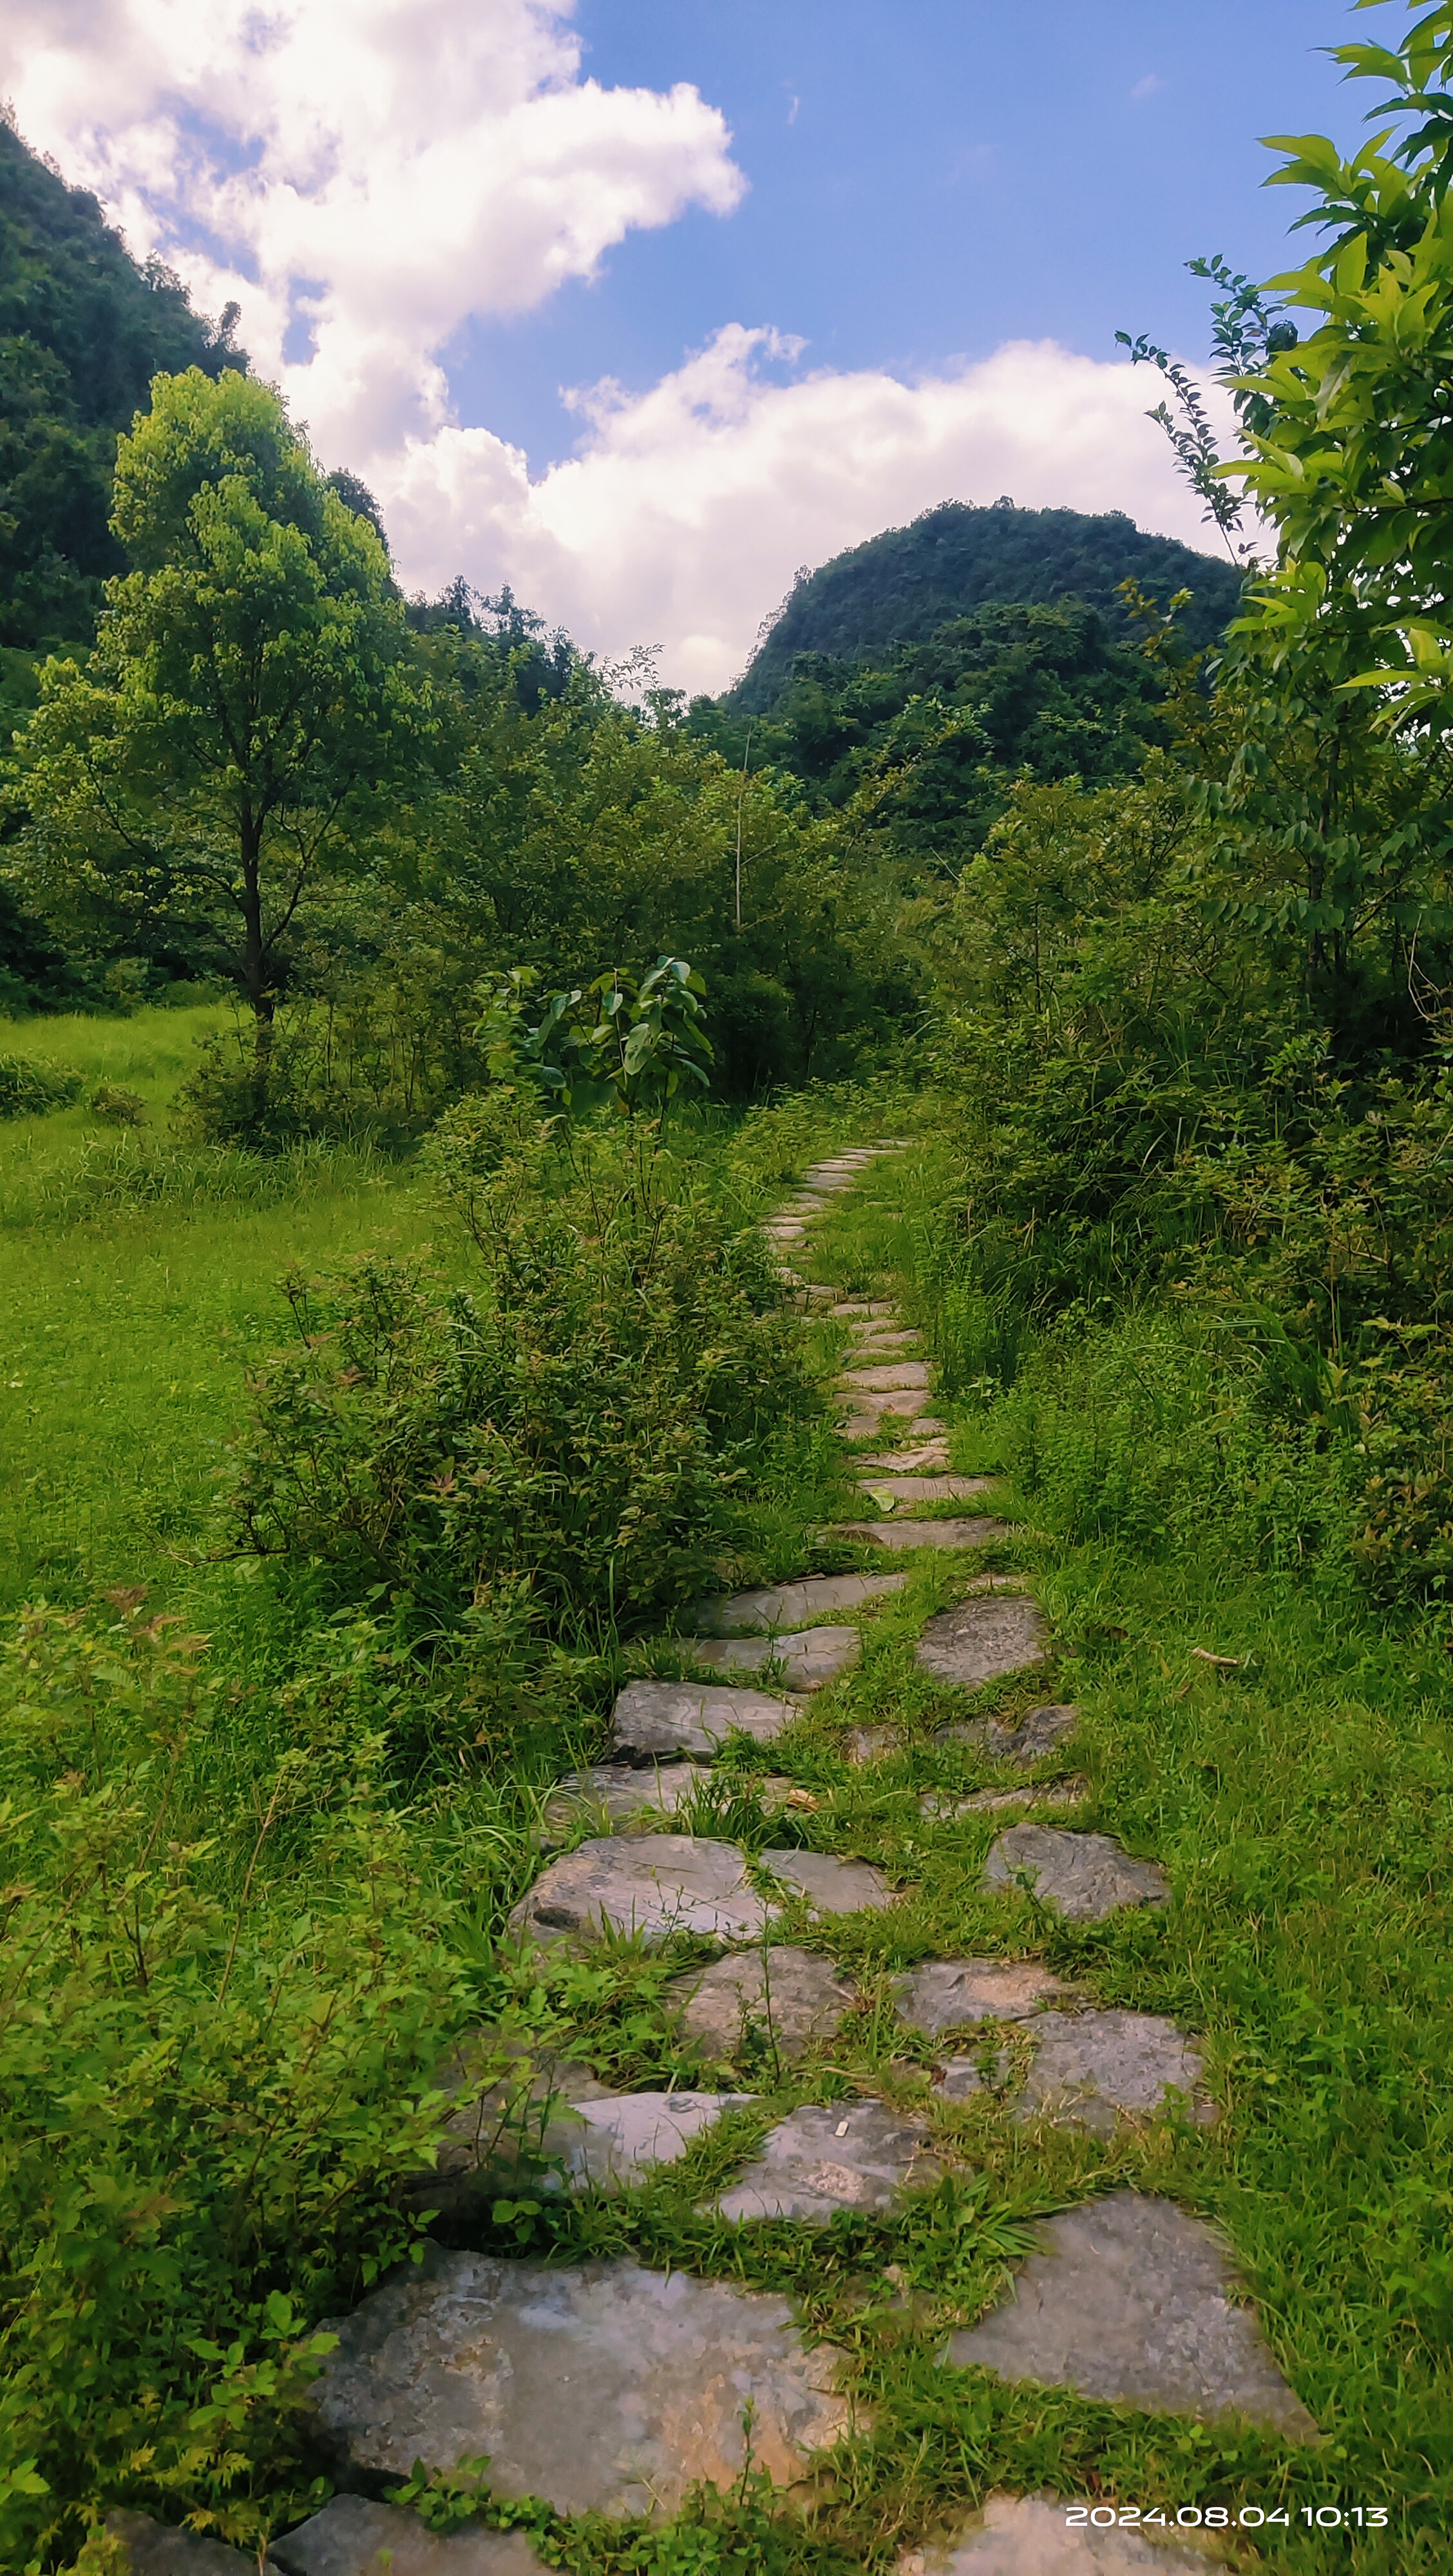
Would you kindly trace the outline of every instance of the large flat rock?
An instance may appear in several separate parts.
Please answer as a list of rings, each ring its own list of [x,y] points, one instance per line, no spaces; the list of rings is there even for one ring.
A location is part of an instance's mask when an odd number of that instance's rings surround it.
[[[613,1741],[622,1762],[635,1765],[654,1764],[682,1756],[701,1761],[710,1760],[731,1734],[743,1734],[760,1743],[774,1742],[799,1712],[790,1700],[748,1689],[645,1679],[629,1684],[618,1696],[612,1716]]]
[[[894,1328],[887,1318],[880,1322],[871,1319],[853,1324],[851,1330],[854,1343],[865,1358],[880,1352],[896,1352],[918,1344],[921,1335],[913,1328]]]
[[[1208,2576],[1208,2570],[1227,2563],[1214,2539],[1202,2547],[1173,2538],[1153,2540],[1134,2527],[1099,2529],[1069,2524],[1070,2500],[1047,2495],[1025,2496],[991,2494],[955,2536],[936,2546],[910,2550],[898,2560],[894,2576]]]
[[[857,1467],[894,1473],[899,1471],[946,1470],[950,1464],[947,1443],[941,1439],[925,1439],[917,1443],[881,1452],[855,1461]]]
[[[886,1472],[870,1479],[859,1478],[874,1501],[894,1507],[909,1503],[934,1503],[971,1498],[992,1488],[997,1480],[987,1477],[969,1477],[950,1474],[925,1474]]]
[[[258,2576],[258,2561],[255,2552],[243,2553],[213,2538],[156,2522],[150,2515],[118,2509],[106,2517],[105,2531],[126,2548],[129,2576]],[[265,2563],[264,2576],[279,2576],[281,2562],[271,2553]]]
[[[956,2366],[982,2366],[1001,2378],[1070,2386],[1088,2397],[1207,2420],[1238,2414],[1296,2440],[1316,2439],[1316,2424],[1279,2372],[1250,2308],[1234,2303],[1238,2280],[1229,2258],[1209,2228],[1167,2200],[1121,2191],[1045,2221],[1037,2231],[1039,2248],[1016,2278],[1012,2299],[973,2328],[951,2336],[947,2355]]]
[[[919,1798],[920,1814],[939,1822],[958,1821],[971,1814],[1029,1808],[1066,1808],[1084,1805],[1090,1797],[1089,1782],[1080,1774],[1063,1780],[1040,1783],[1025,1783],[1013,1788],[978,1791],[958,1798],[933,1792]]]
[[[1169,1883],[1156,1864],[1133,1859],[1109,1836],[1025,1823],[1010,1828],[995,1841],[985,1865],[984,1884],[1011,1890],[1025,1874],[1031,1879],[1036,1897],[1071,1921],[1099,1921],[1121,1907],[1169,1902]]]
[[[551,2121],[542,2143],[545,2156],[558,2159],[561,2169],[558,2187],[573,2191],[591,2188],[612,2194],[642,2183],[656,2167],[679,2160],[694,2140],[717,2122],[724,2111],[754,2098],[746,2094],[682,2091],[672,2093],[650,2092],[589,2100],[563,2106]]]
[[[861,1661],[862,1641],[857,1627],[829,1625],[768,1636],[749,1636],[677,1640],[683,1653],[701,1665],[741,1671],[760,1671],[771,1665],[786,1690],[809,1692],[826,1685]],[[889,1584],[904,1578],[884,1578]]]
[[[784,1945],[727,1955],[679,1986],[682,2033],[716,2057],[732,2059],[754,2031],[784,2059],[793,2060],[834,2035],[856,2004],[856,1989],[825,1957],[798,1947]]]
[[[445,2469],[487,2453],[491,2489],[504,2496],[541,2494],[562,2513],[672,2514],[699,2479],[727,2487],[744,2468],[743,2411],[752,2406],[752,2461],[783,2485],[800,2478],[813,2451],[833,2442],[848,2419],[836,2386],[836,2353],[805,2349],[785,2300],[620,2260],[560,2266],[433,2250],[423,2266],[405,2268],[349,2316],[329,2323],[340,2342],[311,2393],[315,2420],[350,2482],[407,2477],[416,2458]]]
[[[741,1851],[728,1844],[679,1834],[595,1838],[549,1864],[509,1916],[510,1928],[537,1940],[598,1936],[605,1927],[659,1941],[683,1931],[731,1941],[754,1941],[765,1929],[773,1912],[747,1881]]]
[[[974,1689],[991,1681],[1039,1665],[1047,1658],[1047,1630],[1043,1615],[1031,1598],[1022,1594],[981,1594],[927,1620],[917,1650],[918,1665],[936,1681]]]
[[[763,1587],[699,1603],[698,1624],[702,1634],[717,1636],[766,1634],[781,1630],[799,1630],[814,1621],[837,1615],[902,1587],[905,1577],[848,1574],[807,1578],[771,1587]]]
[[[545,1803],[544,1821],[557,1836],[584,1821],[590,1822],[597,1833],[608,1833],[661,1814],[673,1814],[702,1787],[703,1775],[696,1763],[680,1761],[649,1769],[625,1763],[598,1765],[562,1778]]]
[[[768,2133],[759,2156],[718,2203],[720,2214],[733,2222],[780,2217],[814,2225],[827,2224],[838,2209],[881,2211],[891,2207],[906,2187],[937,2182],[942,2170],[930,2151],[926,2124],[894,2113],[877,2101],[798,2108]]]
[[[761,1865],[806,1900],[818,1914],[843,1914],[890,1905],[898,1901],[887,1881],[878,1870],[862,1860],[846,1860],[808,1850],[796,1849],[767,1849],[760,1854]]]
[[[1173,2093],[1184,2097],[1186,2109],[1199,2125],[1209,2125],[1217,2114],[1204,2089],[1204,2063],[1192,2044],[1169,2018],[1127,2010],[1104,2009],[1047,2013],[1034,2025],[1034,2055],[1015,2111],[1020,2118],[1046,2116],[1055,2126],[1084,2130],[1109,2138],[1122,2123],[1139,2124],[1168,2110]]]
[[[1042,2012],[1046,2005],[1070,1991],[1055,1976],[1033,1964],[970,1957],[968,1960],[928,1960],[895,1980],[891,1989],[899,2019],[929,2037],[984,2021],[1020,2021]]]
[[[978,1548],[1000,1540],[1008,1535],[1007,1525],[994,1518],[948,1518],[925,1520],[906,1519],[881,1522],[859,1521],[833,1526],[832,1537],[880,1546],[889,1550]]]
[[[840,1320],[863,1317],[885,1317],[894,1315],[896,1311],[891,1301],[882,1299],[851,1299],[840,1301],[829,1310],[832,1320]]]
[[[913,1389],[893,1390],[863,1389],[853,1385],[848,1391],[853,1404],[845,1435],[854,1438],[882,1432],[885,1418],[898,1418],[908,1421],[927,1420],[926,1398],[922,1390]],[[854,1424],[866,1424],[866,1432],[855,1431]],[[944,1426],[936,1421],[934,1431],[941,1432]]]
[[[473,2523],[448,2534],[432,2532],[415,2514],[353,2494],[338,2494],[314,2517],[274,2544],[274,2560],[285,2576],[544,2576],[545,2565],[524,2533],[501,2533]]]
[[[1030,1709],[1012,1728],[986,1716],[954,1724],[938,1731],[934,1741],[963,1743],[993,1762],[1009,1762],[1026,1766],[1052,1752],[1075,1733],[1079,1720],[1079,1709],[1071,1704],[1050,1704]]]
[[[928,1363],[910,1360],[889,1360],[880,1363],[854,1367],[842,1373],[839,1382],[854,1393],[905,1390],[925,1390],[929,1383]]]

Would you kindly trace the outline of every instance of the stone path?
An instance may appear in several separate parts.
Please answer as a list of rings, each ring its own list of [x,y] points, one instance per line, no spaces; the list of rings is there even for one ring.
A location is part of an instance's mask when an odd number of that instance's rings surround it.
[[[1082,1979],[1043,1965],[1047,1916],[1073,1927],[1172,1902],[1165,1871],[1112,1836],[1024,1818],[986,1841],[985,1810],[1071,1808],[1096,1794],[1064,1761],[1085,1730],[1076,1705],[1025,1689],[1052,1663],[1051,1626],[1021,1576],[973,1568],[974,1551],[1015,1542],[1003,1519],[944,1513],[992,1492],[993,1479],[956,1474],[917,1335],[885,1297],[847,1297],[790,1269],[821,1209],[893,1145],[829,1157],[768,1227],[792,1289],[852,1345],[838,1380],[852,1472],[875,1516],[836,1525],[838,1541],[910,1554],[947,1576],[953,1604],[919,1622],[915,1700],[831,1734],[858,1796],[911,1822],[921,1852],[965,1841],[964,1888],[977,1907],[973,1955],[917,1957],[911,1868],[893,1878],[848,1841],[814,1721],[818,1694],[857,1669],[869,1627],[921,1572],[812,1574],[699,1603],[688,1634],[661,1642],[695,1678],[630,1681],[611,1713],[611,1757],[560,1780],[543,1804],[541,1868],[509,1919],[522,1950],[560,1944],[585,1961],[604,1939],[693,1940],[665,2005],[704,2089],[618,2089],[560,2055],[479,2088],[490,2035],[457,2043],[438,2080],[461,2094],[424,2205],[458,2213],[526,2171],[545,2192],[628,2195],[687,2158],[708,2158],[703,2210],[727,2226],[820,2229],[842,2210],[891,2221],[963,2163],[975,2123],[1009,2121],[1031,2155],[1051,2130],[1127,2149],[1169,2120],[1211,2133],[1219,2108],[1205,2045],[1166,2016],[1097,2002],[1091,1947]],[[731,2486],[747,2458],[786,2488],[851,2426],[851,2359],[805,2337],[784,2298],[622,2258],[554,2265],[432,2246],[344,2317],[312,2406],[342,2492],[272,2549],[273,2576],[522,2576],[543,2563],[526,2538],[473,2526],[440,2535],[376,2497],[422,2458],[443,2469],[484,2452],[495,2493],[543,2495],[561,2512],[670,2516],[696,2481]],[[958,2372],[1029,2382],[1156,2415],[1247,2418],[1292,2443],[1316,2441],[1318,2429],[1273,2357],[1228,2250],[1205,2221],[1154,2191],[1119,2188],[1058,2210],[988,2312],[924,2346],[952,2408]],[[1163,2576],[1224,2561],[1216,2542],[1067,2522],[1065,2498],[996,2493],[897,2560],[897,2576]],[[237,2576],[252,2560],[132,2515],[114,2520],[139,2576]],[[673,1830],[716,1775],[767,1816],[814,1815],[808,1848]],[[885,2030],[913,2109],[897,2108],[852,2074],[853,2031]],[[857,1946],[902,1923],[897,1959]],[[990,1785],[953,1786],[955,1765],[989,1766]],[[905,2333],[933,2293],[898,2299]]]

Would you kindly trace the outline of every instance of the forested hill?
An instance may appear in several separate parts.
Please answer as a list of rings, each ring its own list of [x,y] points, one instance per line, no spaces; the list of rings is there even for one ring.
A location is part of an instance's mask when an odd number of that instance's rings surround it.
[[[159,263],[137,264],[89,191],[74,187],[29,149],[10,124],[0,120],[0,646],[30,648],[91,639],[101,580],[122,566],[108,527],[116,436],[147,403],[152,376],[198,366],[212,374],[247,362],[230,344],[235,307],[215,326],[193,311],[181,283]]]
[[[1181,588],[1194,595],[1178,621],[1189,650],[1215,642],[1237,605],[1239,578],[1230,562],[1140,530],[1125,513],[1090,516],[1068,509],[1022,510],[1004,501],[987,508],[949,501],[838,556],[798,582],[741,680],[722,703],[735,713],[764,713],[779,703],[798,655],[811,652],[850,662],[883,661],[897,646],[926,643],[942,625],[988,603],[1049,604],[1073,597],[1101,610],[1116,628],[1124,622],[1116,586],[1130,577],[1163,605]]]

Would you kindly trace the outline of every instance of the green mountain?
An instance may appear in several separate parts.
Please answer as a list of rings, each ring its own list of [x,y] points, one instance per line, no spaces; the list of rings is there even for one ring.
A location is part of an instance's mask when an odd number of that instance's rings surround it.
[[[722,703],[734,713],[764,714],[780,702],[799,654],[825,655],[839,662],[883,664],[902,646],[925,643],[947,623],[989,604],[1051,605],[1072,598],[1100,611],[1112,633],[1125,634],[1126,622],[1116,586],[1131,577],[1163,606],[1182,588],[1193,594],[1178,621],[1187,649],[1199,650],[1216,642],[1236,607],[1241,579],[1231,564],[1169,539],[1141,532],[1127,515],[1116,512],[1092,516],[1066,509],[1025,510],[1004,500],[988,508],[946,501],[903,528],[890,529],[799,579],[742,678]]]
[[[226,365],[247,366],[231,341],[235,307],[216,326],[193,311],[182,283],[157,260],[138,265],[90,192],[69,185],[52,165],[32,152],[8,122],[0,121],[0,645],[9,649],[1,679],[23,698],[26,676],[20,652],[91,640],[102,580],[122,566],[108,523],[116,437],[147,404],[151,377],[197,365],[214,376]]]

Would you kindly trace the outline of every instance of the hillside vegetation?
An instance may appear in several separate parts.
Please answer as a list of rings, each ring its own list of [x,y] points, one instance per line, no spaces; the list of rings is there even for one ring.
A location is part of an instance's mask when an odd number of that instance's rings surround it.
[[[1195,385],[1147,340],[1181,463],[1235,545],[1252,502],[1271,548],[1215,653],[1189,651],[1168,590],[931,604],[923,635],[818,645],[768,709],[639,701],[505,595],[404,602],[368,494],[322,467],[273,391],[213,357],[163,374],[117,446],[100,636],[50,663],[4,772],[0,1058],[0,1816],[0,2564],[29,2576],[213,2576],[506,2559],[586,2576],[952,2576],[993,2544],[1296,2576],[1439,2576],[1453,2504],[1453,1943],[1453,700],[1444,384],[1453,361],[1453,0],[1341,61],[1375,86],[1380,140],[1352,162],[1304,137],[1281,174],[1309,191],[1319,247],[1274,291],[1203,262],[1235,440],[1219,457]]]

